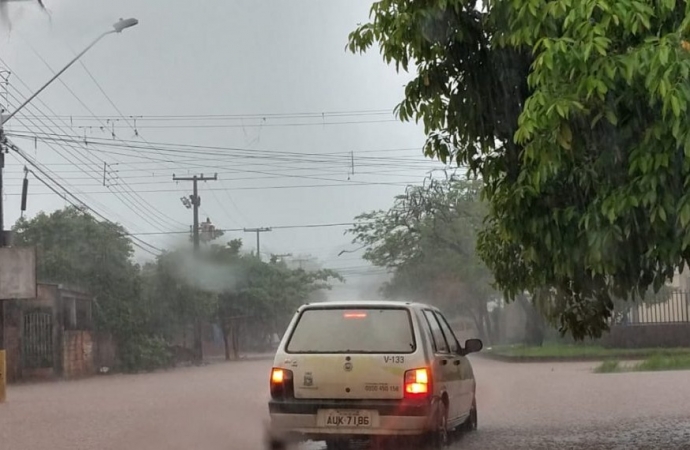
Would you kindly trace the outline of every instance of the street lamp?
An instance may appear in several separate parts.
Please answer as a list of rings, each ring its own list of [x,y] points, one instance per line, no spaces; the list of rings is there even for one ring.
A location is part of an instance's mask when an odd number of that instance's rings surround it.
[[[134,18],[129,19],[121,19],[113,25],[113,29],[105,32],[96,38],[93,42],[77,55],[64,67],[58,72],[39,89],[18,107],[15,111],[8,115],[0,117],[0,130],[4,124],[13,117],[28,104],[63,73],[76,62],[103,38],[109,34],[120,33],[124,30],[138,24],[138,20]]]
[[[2,193],[3,186],[2,171],[4,167],[4,160],[5,148],[4,150],[5,139],[3,131],[3,125],[16,115],[20,111],[69,68],[102,39],[109,34],[120,33],[124,30],[138,24],[138,20],[133,17],[128,19],[121,19],[112,26],[112,29],[105,32],[99,36],[89,45],[82,51],[78,54],[65,66],[58,72],[39,89],[27,99],[9,115],[4,116],[0,113],[0,247],[6,246],[4,226],[4,217]]]

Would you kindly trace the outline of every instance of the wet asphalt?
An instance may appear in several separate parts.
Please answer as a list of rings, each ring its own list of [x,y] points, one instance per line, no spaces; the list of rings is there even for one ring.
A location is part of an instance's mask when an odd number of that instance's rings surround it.
[[[74,450],[101,449],[108,450],[243,449],[264,449],[263,432],[266,419],[268,361],[246,361],[138,375],[107,375],[79,381],[42,383],[10,386],[7,403],[0,405],[0,450]],[[475,432],[458,436],[451,449],[503,450],[508,449],[690,449],[690,371],[642,373],[594,374],[591,368],[597,363],[559,363],[513,364],[472,357],[478,384],[479,429]],[[323,443],[308,443],[300,447],[311,450],[323,448]]]

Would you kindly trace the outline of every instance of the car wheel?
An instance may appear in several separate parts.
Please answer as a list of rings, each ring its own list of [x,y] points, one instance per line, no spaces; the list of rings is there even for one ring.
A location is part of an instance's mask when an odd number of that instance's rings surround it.
[[[440,449],[446,447],[450,444],[450,434],[448,428],[448,408],[444,406],[441,406],[436,415],[436,429],[432,430],[429,441],[431,449]]]
[[[477,412],[476,397],[473,401],[469,416],[466,420],[463,425],[463,431],[475,431],[478,426],[478,414]]]

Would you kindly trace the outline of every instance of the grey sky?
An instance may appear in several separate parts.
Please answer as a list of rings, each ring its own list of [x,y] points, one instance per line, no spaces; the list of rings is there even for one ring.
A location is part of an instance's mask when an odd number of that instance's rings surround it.
[[[11,70],[9,102],[15,105],[52,75],[40,57],[56,70],[120,17],[137,17],[141,24],[119,35],[108,36],[83,59],[85,66],[126,118],[115,121],[116,140],[100,126],[111,127],[118,113],[79,63],[61,77],[78,99],[59,83],[53,85],[22,115],[8,124],[8,131],[22,134],[51,133],[68,136],[68,142],[53,142],[54,149],[40,141],[12,138],[28,153],[57,173],[83,201],[134,233],[187,230],[192,215],[181,203],[179,197],[190,194],[191,184],[170,182],[171,174],[218,173],[220,181],[201,184],[202,220],[209,216],[217,227],[231,228],[349,222],[362,211],[389,207],[393,196],[401,192],[405,183],[421,181],[426,171],[442,164],[425,159],[420,152],[424,137],[419,126],[395,122],[391,111],[402,97],[406,78],[385,65],[376,51],[360,56],[344,52],[348,33],[367,18],[371,1],[337,0],[260,0],[191,2],[175,0],[45,0],[50,16],[31,3],[9,5],[12,29],[0,32],[0,57]],[[351,247],[342,227],[275,230],[262,235],[262,252],[312,254],[329,267],[346,269],[351,286],[362,277],[364,263],[353,253],[337,258],[338,251]],[[19,215],[21,165],[12,157],[7,164],[6,220],[9,226]],[[27,215],[62,207],[65,202],[45,188],[32,179]],[[187,236],[146,234],[139,237],[160,248],[171,247]],[[158,142],[220,148],[195,148],[192,154],[187,147],[161,152]],[[227,233],[226,238],[243,237],[246,249],[254,250],[254,235]],[[103,163],[109,163],[108,188],[102,186]],[[354,175],[349,174],[351,168],[349,152],[354,152]],[[151,116],[185,116],[151,121]],[[229,115],[242,117],[208,118],[200,115]],[[280,189],[276,186],[307,186],[319,187]],[[144,116],[136,121],[137,137],[131,116]],[[81,101],[99,118],[95,121]],[[90,142],[80,145],[78,135]],[[316,113],[305,118],[295,113]],[[357,122],[336,125],[332,122]]]

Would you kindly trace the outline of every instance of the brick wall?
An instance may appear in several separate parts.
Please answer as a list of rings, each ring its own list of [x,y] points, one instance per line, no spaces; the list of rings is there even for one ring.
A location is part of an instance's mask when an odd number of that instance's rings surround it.
[[[91,331],[65,331],[63,335],[63,362],[62,360],[63,376],[66,378],[74,378],[92,375],[94,372],[93,349],[93,341]]]
[[[617,326],[612,327],[609,333],[602,340],[602,345],[611,348],[650,348],[663,347],[667,348],[678,347],[690,347],[690,323],[669,323],[667,324],[651,324],[639,325]]]

